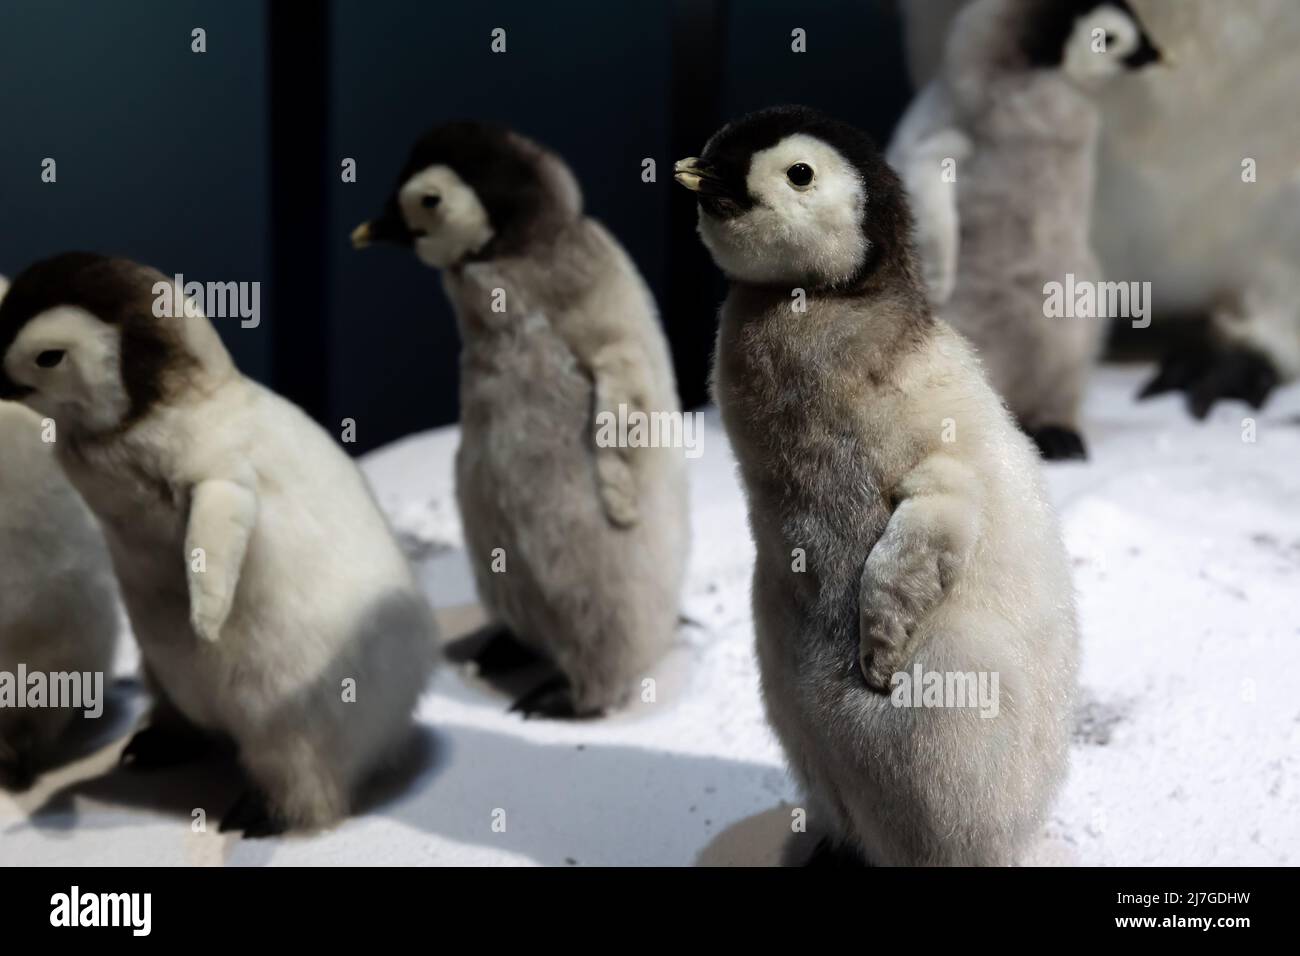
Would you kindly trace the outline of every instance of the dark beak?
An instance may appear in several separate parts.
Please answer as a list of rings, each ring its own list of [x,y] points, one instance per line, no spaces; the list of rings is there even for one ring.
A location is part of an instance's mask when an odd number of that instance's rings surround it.
[[[679,184],[703,197],[712,197],[724,199],[735,199],[726,182],[710,164],[696,157],[690,157],[676,162],[674,169],[674,178]]]
[[[386,210],[380,217],[360,225],[351,233],[351,241],[354,249],[361,249],[377,242],[384,242],[408,246],[413,243],[415,236],[407,227],[400,214],[394,207]]]
[[[1143,30],[1141,36],[1141,42],[1137,50],[1124,59],[1125,66],[1130,69],[1139,69],[1152,63],[1168,63],[1168,61]]]
[[[10,380],[7,375],[0,371],[0,400],[19,401],[31,394],[35,390],[28,387],[18,385]]]

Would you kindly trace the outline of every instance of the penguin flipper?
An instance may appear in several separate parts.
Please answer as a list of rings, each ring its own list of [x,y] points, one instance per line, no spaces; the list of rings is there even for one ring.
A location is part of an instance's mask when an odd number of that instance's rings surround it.
[[[619,528],[628,528],[636,525],[640,519],[635,473],[626,458],[624,449],[614,448],[596,448],[596,472],[602,506],[606,517],[610,524]]]
[[[979,536],[984,504],[980,482],[971,467],[949,454],[933,453],[908,472],[892,492],[897,503],[883,534],[869,552],[862,571],[859,593],[859,664],[868,688],[885,695],[891,691],[893,674],[905,669],[915,652],[919,623],[943,600],[965,567]]]
[[[199,637],[212,642],[217,641],[232,607],[247,550],[258,515],[259,504],[255,490],[255,478],[243,476],[239,479],[205,479],[195,484],[192,490],[185,548],[186,556],[203,555],[202,565],[187,562],[192,627]]]
[[[587,370],[593,381],[593,423],[597,437],[606,432],[610,422],[634,421],[634,416],[646,414],[644,398],[646,391],[636,354],[619,344],[606,346],[591,356]],[[606,517],[614,527],[626,528],[636,525],[640,519],[637,479],[633,457],[638,449],[598,443],[595,449],[598,489]]]
[[[960,219],[954,165],[951,178],[946,163],[955,163],[969,155],[972,146],[966,135],[956,128],[945,128],[933,132],[908,150],[897,155],[898,170],[912,203],[915,220],[915,237],[930,304],[937,308],[950,300],[956,283],[960,242]]]

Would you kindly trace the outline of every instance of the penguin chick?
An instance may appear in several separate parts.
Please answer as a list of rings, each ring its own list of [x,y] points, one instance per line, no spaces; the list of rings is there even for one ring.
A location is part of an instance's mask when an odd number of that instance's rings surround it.
[[[662,655],[674,637],[688,543],[687,487],[683,451],[664,447],[617,447],[601,437],[602,423],[649,414],[680,415],[672,367],[651,294],[629,257],[602,225],[582,213],[579,185],[560,157],[514,132],[470,121],[437,126],[417,142],[382,215],[353,232],[355,246],[379,239],[409,246],[424,264],[441,269],[462,337],[460,400],[462,437],[456,460],[457,495],[468,549],[483,606],[509,636],[550,658],[562,674],[515,704],[523,713],[563,717],[596,715],[625,702],[631,682]]]
[[[761,110],[725,127],[708,142],[700,158],[679,162],[676,178],[698,195],[700,236],[730,282],[716,344],[712,389],[737,457],[757,552],[752,592],[758,656],[767,712],[827,837],[817,862],[842,862],[845,847],[872,864],[1009,864],[1037,832],[1066,769],[1077,640],[1068,563],[1033,450],[986,382],[967,342],[929,311],[913,256],[910,215],[901,184],[862,132],[803,107]],[[915,707],[905,685],[916,668],[949,681],[998,678],[996,717],[965,706]]]
[[[247,837],[332,824],[348,813],[358,787],[405,739],[414,705],[426,683],[436,655],[435,620],[359,471],[329,437],[295,406],[240,374],[209,320],[176,290],[176,317],[158,317],[173,287],[159,272],[129,261],[70,252],[35,264],[17,278],[0,308],[0,386],[58,424],[57,460],[102,524],[118,582],[157,702],[150,723],[134,737],[124,756],[143,768],[187,758],[184,746],[212,737],[233,741],[252,786],[223,819],[221,829],[242,829]]]
[[[42,439],[43,420],[15,402],[0,401],[0,562],[0,672],[16,674],[21,664],[29,674],[81,674],[83,682],[98,673],[105,683],[110,678],[119,630],[115,588],[103,539],[89,511],[58,468],[51,445]],[[58,739],[90,706],[84,707],[0,708],[0,781],[21,788],[27,786],[49,756]],[[0,276],[0,300],[8,283]]]
[[[1104,339],[1108,317],[1052,316],[1044,309],[1048,283],[1101,283],[1103,273],[1089,241],[1099,112],[1092,95],[1114,77],[1157,61],[1160,57],[1126,0],[976,0],[953,21],[942,73],[919,95],[902,119],[886,155],[905,182],[918,216],[918,241],[932,304],[979,352],[991,382],[1048,459],[1087,457],[1077,422],[1083,390]]]

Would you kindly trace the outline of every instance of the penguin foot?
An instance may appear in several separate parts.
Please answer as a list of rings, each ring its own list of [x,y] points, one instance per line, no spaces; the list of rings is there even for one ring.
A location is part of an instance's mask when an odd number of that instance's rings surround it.
[[[1029,435],[1038,448],[1043,459],[1050,461],[1078,459],[1083,460],[1087,458],[1086,447],[1080,434],[1069,427],[1054,425],[1045,425],[1029,431]]]
[[[9,729],[7,739],[0,739],[0,788],[16,792],[26,791],[33,784],[37,775],[34,755],[35,745],[34,735],[29,725],[22,723]]]
[[[485,677],[500,677],[535,665],[544,659],[537,652],[519,640],[508,630],[503,628],[491,636],[474,655],[467,659],[475,664],[479,675]]]
[[[34,760],[30,752],[23,750],[18,750],[13,757],[0,762],[0,788],[17,793],[25,791],[30,788],[35,781],[37,775]]]
[[[1198,420],[1204,420],[1217,400],[1240,399],[1256,409],[1261,407],[1280,380],[1277,370],[1267,358],[1254,350],[1197,343],[1176,349],[1166,355],[1156,376],[1145,385],[1137,397],[1142,400],[1171,391],[1185,391],[1188,410]]]
[[[823,837],[804,864],[807,867],[846,868],[864,868],[869,865],[858,852],[847,846],[833,841],[828,837]]]
[[[558,675],[547,680],[515,702],[509,712],[519,712],[527,719],[538,716],[555,719],[587,719],[603,716],[603,711],[596,709],[578,710],[573,699],[571,686],[564,676]]]
[[[260,790],[250,788],[240,796],[223,817],[219,826],[219,832],[242,831],[244,839],[264,838],[285,833],[288,827],[272,813],[265,796]]]
[[[212,750],[212,743],[200,734],[182,727],[164,723],[148,725],[135,733],[120,755],[120,765],[127,769],[144,771],[158,769],[194,761],[203,757]]]

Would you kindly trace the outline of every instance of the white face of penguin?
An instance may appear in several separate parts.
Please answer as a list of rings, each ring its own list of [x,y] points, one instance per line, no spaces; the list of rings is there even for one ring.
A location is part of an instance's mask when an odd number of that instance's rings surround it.
[[[1137,52],[1142,44],[1142,33],[1140,27],[1130,15],[1118,7],[1110,4],[1101,4],[1078,18],[1067,40],[1062,59],[1064,74],[1082,85],[1094,85],[1128,70],[1125,60]]]
[[[85,309],[75,306],[58,306],[37,314],[24,325],[3,357],[3,369],[9,380],[26,391],[20,400],[39,414],[94,429],[111,429],[124,419],[130,406],[128,393],[122,378],[120,361],[121,345],[119,328],[102,321]]]
[[[740,281],[796,284],[811,278],[827,284],[850,278],[866,259],[868,242],[861,226],[867,198],[863,180],[853,165],[831,145],[808,134],[797,133],[752,154],[744,185],[753,206],[728,217],[717,218],[700,205],[699,230],[702,240],[723,272]]]
[[[482,249],[494,235],[487,213],[474,190],[467,185],[456,172],[446,165],[435,165],[425,169],[409,179],[399,190],[398,203],[404,222],[414,235],[414,250],[420,261],[433,268],[445,268]]]

